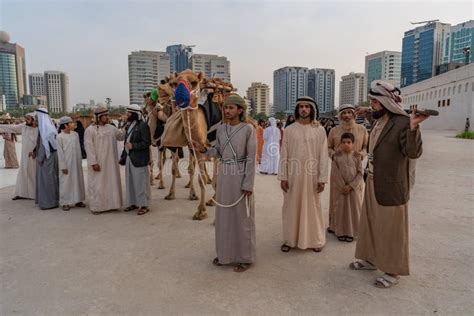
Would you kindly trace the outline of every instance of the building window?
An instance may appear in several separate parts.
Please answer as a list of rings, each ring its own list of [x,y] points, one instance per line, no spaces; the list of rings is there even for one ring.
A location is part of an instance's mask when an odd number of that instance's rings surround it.
[[[442,106],[445,107],[445,101],[447,100],[442,100]]]
[[[433,93],[431,90],[430,95],[429,99],[430,97],[430,101],[433,97]]]
[[[466,83],[465,88],[465,92],[469,91],[468,90],[468,83]]]
[[[437,95],[437,90],[435,90],[434,96],[436,99]]]
[[[438,100],[438,107],[442,106],[441,105],[441,100]]]
[[[448,99],[447,102],[447,106],[450,106],[450,99]]]
[[[447,96],[449,96],[451,92],[451,87],[448,88],[448,92]]]
[[[458,93],[461,93],[461,84],[459,84],[458,89]]]
[[[446,94],[446,88],[444,88],[443,91],[443,98]]]
[[[472,82],[471,85],[471,91],[474,92],[474,82]]]

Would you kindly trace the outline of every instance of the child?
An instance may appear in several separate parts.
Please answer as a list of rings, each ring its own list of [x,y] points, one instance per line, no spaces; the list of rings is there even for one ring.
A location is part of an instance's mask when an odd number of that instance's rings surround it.
[[[363,199],[363,177],[362,160],[360,154],[353,151],[354,135],[351,133],[343,133],[341,137],[341,143],[339,149],[334,156],[332,163],[331,180],[336,189],[335,192],[339,192],[333,197],[334,207],[334,221],[335,233],[339,241],[351,242],[357,237],[359,220]]]
[[[75,127],[75,124],[70,117],[65,116],[60,119],[60,133],[57,137],[58,146],[57,150],[58,154],[59,172],[59,183],[60,199],[59,203],[64,211],[69,211],[72,206],[85,207],[84,201],[85,199],[85,191],[82,164],[82,158],[81,147],[78,134],[74,131]]]

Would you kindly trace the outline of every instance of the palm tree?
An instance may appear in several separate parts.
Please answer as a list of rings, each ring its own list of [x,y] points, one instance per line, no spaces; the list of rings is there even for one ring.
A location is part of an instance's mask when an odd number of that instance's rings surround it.
[[[107,103],[107,108],[110,108],[110,105],[112,101],[111,98],[107,97],[105,101],[106,105]]]

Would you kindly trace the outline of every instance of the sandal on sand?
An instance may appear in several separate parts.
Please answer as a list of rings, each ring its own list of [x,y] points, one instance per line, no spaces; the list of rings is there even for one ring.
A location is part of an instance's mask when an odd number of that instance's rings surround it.
[[[70,206],[68,205],[63,205],[62,208],[63,211],[69,211],[70,210]]]
[[[345,236],[345,241],[347,242],[351,242],[355,239],[353,237]]]
[[[390,288],[398,284],[399,282],[399,278],[397,277],[393,277],[387,274],[385,274],[375,280],[374,285],[375,287],[380,288],[387,289],[385,288]]]
[[[373,265],[368,262],[363,260],[358,260],[360,261],[357,261],[350,263],[349,267],[353,270],[377,270],[377,268]]]
[[[338,240],[341,241],[346,241],[346,236],[337,236]]]
[[[139,208],[135,205],[132,205],[128,207],[123,210],[124,212],[128,212],[133,211]]]
[[[291,249],[288,245],[284,244],[281,246],[281,251],[284,252],[289,252]]]
[[[246,263],[239,263],[234,267],[234,271],[237,272],[245,272],[250,266],[250,264]]]
[[[78,202],[80,203],[76,203],[75,206],[78,207],[83,208],[87,206],[82,202]]]
[[[220,263],[218,257],[217,257],[213,259],[212,264],[216,266],[220,266],[224,265]]]
[[[137,215],[143,215],[149,212],[151,210],[147,207],[141,207],[137,213]]]
[[[318,253],[322,251],[322,247],[320,248],[313,248],[313,251]]]
[[[331,230],[328,226],[327,231],[328,233],[335,234],[335,231]]]

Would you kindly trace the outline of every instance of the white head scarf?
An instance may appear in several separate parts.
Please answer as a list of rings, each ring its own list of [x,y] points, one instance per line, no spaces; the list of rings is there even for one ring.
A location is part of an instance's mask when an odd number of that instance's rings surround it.
[[[132,105],[127,106],[127,112],[128,112],[136,113],[138,115],[138,119],[141,120],[143,119],[143,115],[142,110],[139,105],[135,104],[130,104]]]
[[[59,121],[59,125],[67,124],[68,123],[72,122],[72,118],[68,116],[64,116],[62,117],[61,117]]]
[[[376,80],[371,83],[371,88],[369,92],[369,97],[378,100],[389,112],[400,115],[409,116],[402,108],[402,102],[401,91],[390,83],[380,80]]]
[[[45,149],[46,157],[49,158],[50,154],[50,146],[53,150],[57,150],[57,142],[56,140],[57,132],[56,128],[48,114],[48,110],[45,108],[39,108],[36,110],[37,114],[39,132],[41,139],[43,145]]]
[[[271,127],[275,127],[276,129],[277,125],[277,122],[275,118],[271,117],[270,119],[269,117],[269,122]]]

